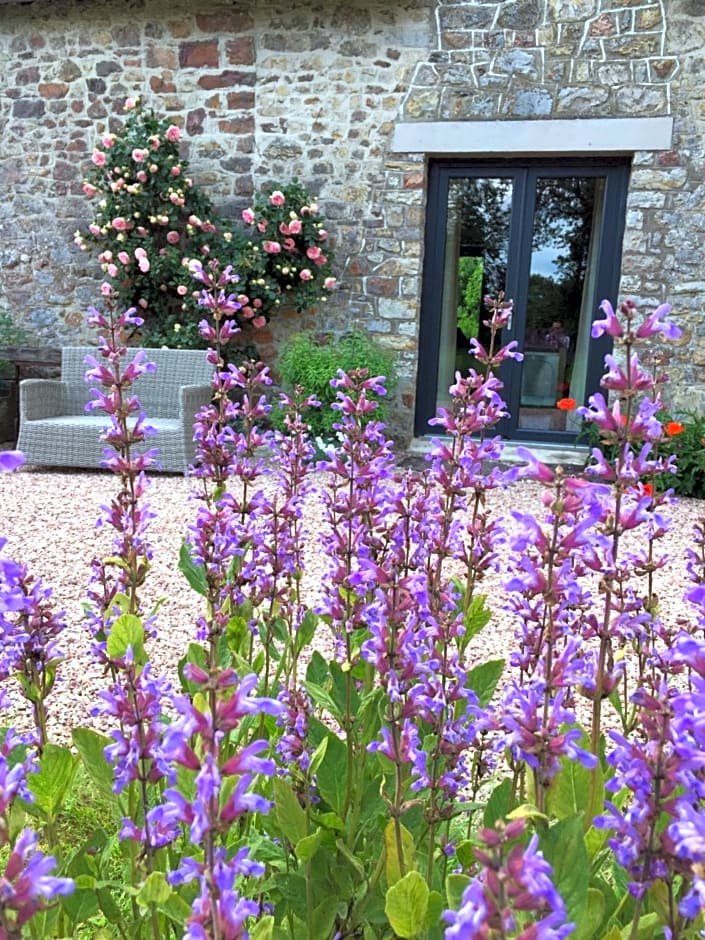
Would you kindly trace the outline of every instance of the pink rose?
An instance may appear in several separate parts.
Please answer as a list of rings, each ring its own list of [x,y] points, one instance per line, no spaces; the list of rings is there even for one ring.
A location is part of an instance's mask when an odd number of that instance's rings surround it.
[[[172,177],[176,177],[180,176],[181,172],[181,168],[179,166],[175,166],[173,167],[172,167],[170,172]]]
[[[160,145],[160,140],[157,135],[153,135],[149,137],[148,141],[150,145],[153,150],[157,150]]]
[[[150,164],[148,168],[151,174],[155,174],[158,170],[158,165],[153,163],[151,164]]]
[[[124,104],[124,110],[127,111],[132,110],[136,107],[138,99],[128,97]]]
[[[94,223],[89,224],[89,231],[92,235],[97,236],[101,235],[101,228]]]
[[[147,256],[146,250],[142,247],[137,247],[134,252],[135,258],[139,260],[146,258]]]
[[[241,312],[243,316],[247,319],[252,319],[254,316],[254,310],[249,305],[241,307]]]
[[[140,259],[138,263],[139,268],[142,273],[147,273],[150,269],[150,264],[149,260],[145,257]]]
[[[117,231],[126,231],[132,227],[130,223],[123,217],[117,215],[112,221],[112,227]]]
[[[255,298],[252,303],[253,307],[257,309],[261,308],[263,301],[259,298]]]
[[[323,240],[327,239],[328,235],[327,231],[323,229],[320,229],[318,233],[318,237],[320,241],[325,241]]]
[[[124,265],[130,264],[130,258],[127,252],[122,251],[118,253],[118,260]]]
[[[324,288],[328,290],[332,290],[336,284],[336,277],[327,277],[324,281]]]
[[[289,236],[290,232],[289,226],[285,223],[281,223],[279,226],[279,232],[284,235],[285,235]]]
[[[139,298],[138,304],[142,309],[146,309],[148,306],[147,300],[143,298]]]
[[[103,136],[101,140],[102,146],[106,149],[110,149],[114,145],[115,139],[114,135],[108,134]]]
[[[187,293],[187,287],[183,285],[179,285],[177,288],[177,294],[180,296],[185,296]]]
[[[301,232],[302,228],[302,224],[300,220],[294,218],[289,224],[289,230],[290,234],[297,234]]]
[[[148,178],[147,174],[144,170],[140,170],[136,175],[138,181],[142,183],[146,183]]]
[[[106,269],[109,276],[113,278],[117,276],[118,270],[117,265],[110,263],[112,264],[108,264]]]
[[[180,196],[176,193],[171,193],[169,196],[169,200],[173,205],[178,206],[184,206],[185,202],[184,198]]]
[[[108,250],[101,252],[99,256],[99,261],[104,262],[108,262],[112,261],[113,256],[112,251]]]
[[[255,216],[253,211],[250,207],[242,211],[242,218],[245,223],[249,225],[253,224],[255,220]]]
[[[172,245],[174,245],[178,243],[180,239],[180,236],[178,232],[174,230],[170,230],[166,236],[167,242]]]
[[[296,245],[295,241],[291,238],[286,238],[283,242],[283,246],[286,251],[292,251],[295,249]]]
[[[181,131],[179,127],[173,124],[168,127],[165,135],[167,140],[173,143],[178,142],[181,137]]]
[[[274,241],[264,241],[263,244],[263,248],[265,252],[272,254],[276,254],[281,252],[281,246],[278,242]]]
[[[93,153],[91,158],[94,165],[101,167],[105,165],[106,161],[106,155],[101,151],[96,150]]]
[[[307,249],[306,254],[308,258],[314,261],[320,257],[321,253],[321,249],[316,246],[312,246]]]
[[[263,220],[257,223],[257,228],[260,233],[264,233],[267,229],[268,226],[266,221]]]
[[[262,315],[255,317],[252,321],[253,327],[260,328],[266,325],[266,318]]]
[[[313,275],[309,268],[305,268],[300,271],[299,276],[301,280],[305,281],[309,281],[313,279]]]
[[[283,192],[276,190],[271,193],[269,198],[272,205],[278,207],[282,206],[285,202],[285,198]]]
[[[318,266],[326,265],[327,261],[327,256],[321,253],[314,259],[314,263]]]
[[[113,293],[113,289],[111,285],[107,282],[103,282],[100,289],[101,295],[105,297],[111,297]]]
[[[97,191],[95,187],[91,184],[87,182],[84,182],[82,188],[85,195],[90,198],[94,196]]]
[[[144,149],[139,148],[135,148],[132,152],[131,156],[134,161],[139,163],[144,161],[148,155],[148,151]]]

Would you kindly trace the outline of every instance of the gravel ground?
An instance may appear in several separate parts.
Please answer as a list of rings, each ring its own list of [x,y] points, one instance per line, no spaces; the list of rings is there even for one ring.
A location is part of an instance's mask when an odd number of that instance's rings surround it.
[[[0,533],[8,537],[4,554],[28,565],[31,571],[53,589],[57,606],[66,613],[67,630],[59,644],[66,655],[51,702],[51,736],[62,741],[71,725],[93,723],[89,713],[104,682],[101,671],[90,659],[88,636],[82,624],[82,608],[92,557],[110,550],[111,532],[95,527],[101,505],[108,503],[116,488],[116,480],[105,472],[47,471],[25,468],[0,478]],[[149,651],[156,668],[174,676],[176,663],[194,636],[194,622],[201,610],[201,600],[188,586],[176,566],[180,542],[197,510],[189,496],[193,483],[182,477],[156,476],[147,497],[157,515],[149,530],[155,558],[143,597],[146,602],[166,598],[159,616],[159,637]],[[513,642],[514,625],[509,614],[501,610],[503,595],[499,576],[492,576],[484,586],[495,616],[474,646],[476,659],[505,657]],[[667,550],[674,560],[681,556],[689,541],[692,525],[704,508],[697,500],[683,500],[673,509],[674,523],[667,539]],[[491,494],[491,505],[499,514],[540,509],[540,486],[524,480],[507,491]],[[674,564],[660,576],[658,590],[665,619],[687,615],[681,598],[685,584],[683,564]],[[312,536],[305,591],[313,598],[320,583],[323,561]],[[313,502],[306,517],[312,534],[320,529],[321,507]]]

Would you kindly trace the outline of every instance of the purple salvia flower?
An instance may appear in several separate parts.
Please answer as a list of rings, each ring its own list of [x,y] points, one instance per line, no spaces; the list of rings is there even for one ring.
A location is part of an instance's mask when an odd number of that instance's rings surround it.
[[[0,472],[10,472],[17,469],[25,463],[25,457],[22,452],[14,450],[8,451],[0,451]]]
[[[59,896],[73,893],[74,883],[72,879],[57,877],[50,873],[56,868],[56,860],[51,856],[45,856],[38,848],[38,836],[31,829],[23,829],[12,848],[0,880],[0,936],[18,936],[22,926],[50,902]]]
[[[593,338],[598,338],[606,334],[614,338],[621,338],[624,334],[622,326],[615,314],[613,307],[608,300],[603,300],[600,306],[600,308],[605,315],[605,320],[596,320],[592,322],[591,334]]]
[[[605,784],[609,792],[616,792],[626,787],[632,796],[626,808],[620,809],[612,802],[605,802],[607,812],[594,820],[595,826],[614,830],[615,836],[607,840],[630,877],[629,891],[640,899],[653,881],[666,876],[670,865],[670,840],[664,838],[666,827],[664,819],[674,815],[674,798],[679,782],[681,760],[674,745],[671,724],[673,717],[673,704],[666,688],[662,687],[656,696],[641,690],[633,697],[639,708],[639,726],[643,731],[643,739],[629,741],[615,731],[609,735],[617,746],[608,755],[607,760],[615,774]]]
[[[118,719],[119,727],[109,732],[114,742],[105,748],[105,756],[114,769],[114,790],[118,794],[135,779],[151,784],[163,779],[173,780],[173,771],[163,751],[163,736],[167,726],[163,720],[164,708],[172,696],[169,683],[163,678],[153,677],[151,664],[147,663],[141,670],[127,657],[119,672],[119,680],[114,683],[110,691],[103,690],[98,694],[102,702],[92,710],[94,715],[109,716]]]
[[[680,902],[679,910],[687,918],[694,920],[705,910],[705,816],[702,806],[695,807],[686,800],[678,802],[676,819],[669,826],[669,835],[673,842],[673,851],[676,857],[684,863],[687,873],[692,879],[689,890]]]
[[[208,940],[215,935],[225,940],[238,940],[249,936],[246,926],[248,919],[261,913],[259,904],[241,897],[237,887],[243,876],[262,876],[264,868],[249,860],[246,849],[241,850],[234,858],[228,859],[225,850],[217,849],[211,869],[207,871],[203,865],[198,865],[188,871],[184,881],[199,880],[200,892],[192,904],[192,916],[188,919],[184,940]]]
[[[445,911],[443,917],[449,925],[444,934],[446,940],[486,940],[496,934],[505,937],[511,935],[521,940],[561,940],[574,931],[574,925],[567,923],[565,904],[553,885],[551,867],[538,849],[538,837],[534,834],[526,847],[520,844],[508,845],[524,831],[525,821],[517,820],[500,829],[482,830],[479,835],[485,847],[474,852],[483,867],[480,874],[473,879],[465,890],[459,911]]]

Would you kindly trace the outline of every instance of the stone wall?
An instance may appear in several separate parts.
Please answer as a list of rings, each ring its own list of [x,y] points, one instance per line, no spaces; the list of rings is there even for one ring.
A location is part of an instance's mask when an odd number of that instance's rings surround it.
[[[125,0],[40,0],[19,4],[0,0],[0,306],[49,342],[79,338],[84,309],[96,299],[97,271],[72,245],[73,231],[87,222],[91,210],[79,187],[97,135],[116,126],[124,98],[136,94],[186,128],[185,147],[193,177],[225,212],[234,214],[248,202],[255,187],[297,176],[317,194],[336,239],[341,289],[330,306],[307,318],[285,318],[263,342],[277,342],[302,324],[335,331],[360,321],[397,353],[402,379],[395,431],[402,441],[410,435],[414,396],[425,203],[426,165],[422,155],[392,153],[392,132],[397,121],[494,120],[674,115],[674,148],[667,152],[638,152],[634,159],[623,260],[622,290],[649,305],[670,298],[687,326],[682,352],[676,349],[672,369],[676,403],[705,405],[705,323],[699,313],[705,299],[701,246],[704,240],[705,6],[698,0],[387,0],[214,0]]]

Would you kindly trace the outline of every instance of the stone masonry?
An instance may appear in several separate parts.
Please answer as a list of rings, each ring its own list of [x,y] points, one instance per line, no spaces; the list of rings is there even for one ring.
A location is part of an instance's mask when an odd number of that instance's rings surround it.
[[[226,213],[237,214],[260,186],[299,177],[318,197],[335,239],[341,289],[327,307],[304,317],[285,315],[260,335],[265,356],[301,326],[336,332],[354,323],[362,324],[397,354],[401,384],[393,429],[402,444],[411,434],[418,350],[418,325],[425,216],[426,162],[422,155],[392,153],[391,140],[396,122],[674,116],[673,149],[634,154],[622,265],[622,291],[648,306],[669,299],[686,329],[671,366],[674,405],[705,408],[705,272],[702,267],[705,218],[705,4],[700,0],[275,0],[126,0],[118,5],[104,0],[0,1],[0,307],[51,344],[82,338],[83,310],[96,300],[99,272],[73,245],[73,232],[87,223],[91,209],[80,188],[98,134],[118,128],[123,100],[136,94],[183,127],[192,176]]]

